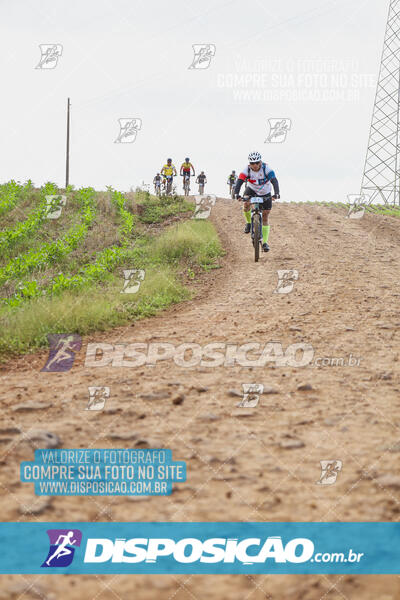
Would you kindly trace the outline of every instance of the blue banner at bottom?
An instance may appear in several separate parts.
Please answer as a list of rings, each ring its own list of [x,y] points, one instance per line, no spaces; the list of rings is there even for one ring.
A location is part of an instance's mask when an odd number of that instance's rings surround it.
[[[162,523],[37,523],[0,523],[0,573],[5,574],[212,574],[400,574],[400,523],[236,523],[226,522],[180,523],[176,522]]]

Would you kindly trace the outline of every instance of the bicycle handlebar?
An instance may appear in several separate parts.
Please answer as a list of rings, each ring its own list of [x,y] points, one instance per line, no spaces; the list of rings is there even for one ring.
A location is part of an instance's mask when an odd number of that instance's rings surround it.
[[[241,196],[239,195],[237,199],[239,200],[239,199],[244,201],[255,197],[257,196]],[[280,199],[280,195],[274,195],[270,197],[272,198],[272,200]],[[260,198],[264,198],[259,196],[258,196]]]

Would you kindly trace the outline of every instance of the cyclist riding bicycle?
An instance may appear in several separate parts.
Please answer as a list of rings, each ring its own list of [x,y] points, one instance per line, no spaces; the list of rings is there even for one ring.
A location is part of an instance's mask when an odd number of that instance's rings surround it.
[[[200,171],[202,172],[197,176],[196,181],[197,184],[203,184],[207,183],[207,179],[205,174],[204,171]]]
[[[173,176],[177,176],[177,172],[175,167],[172,163],[172,158],[167,158],[167,164],[164,165],[161,170],[161,174],[164,176],[163,183],[164,188],[168,196],[172,188]]]
[[[160,174],[161,173],[157,173],[153,180],[153,183],[156,193],[159,193],[161,188],[161,182],[162,178]]]
[[[172,163],[172,159],[168,158],[166,164],[162,167],[161,172],[165,179],[167,177],[172,177],[177,175],[177,172],[175,167]]]
[[[229,193],[233,198],[233,193],[236,181],[237,181],[237,178],[235,170],[233,170],[231,174],[228,177],[227,184],[228,182],[229,188]]]
[[[180,175],[184,177],[184,182],[187,177],[191,178],[190,177],[191,173],[191,170],[193,170],[193,176],[195,176],[195,170],[193,166],[188,157],[186,157],[180,168]]]
[[[204,186],[206,182],[207,184],[207,179],[205,174],[204,171],[200,171],[202,172],[197,176],[196,181],[196,182],[199,186],[199,194],[203,194],[204,192]]]
[[[257,196],[263,198],[263,202],[261,206],[263,223],[262,227],[263,249],[267,253],[269,250],[268,240],[270,229],[269,220],[269,216],[272,206],[272,201],[280,198],[278,181],[274,172],[267,163],[262,162],[262,158],[260,152],[251,152],[248,157],[249,164],[240,173],[236,184],[234,193],[238,200],[242,200],[240,190],[244,181],[247,184],[243,195],[252,197]],[[246,222],[244,233],[249,233],[251,230],[251,202],[245,199],[244,204],[244,214]],[[275,194],[271,196],[272,186]]]
[[[237,179],[236,173],[234,169],[231,174],[228,177],[227,183],[231,186],[232,186],[236,183]]]

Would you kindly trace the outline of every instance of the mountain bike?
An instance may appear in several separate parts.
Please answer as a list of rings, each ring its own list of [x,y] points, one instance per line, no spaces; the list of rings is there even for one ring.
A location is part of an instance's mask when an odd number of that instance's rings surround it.
[[[162,182],[158,181],[154,184],[155,194],[156,196],[160,196],[161,194],[161,183]]]
[[[190,187],[190,175],[183,175],[184,179],[183,181],[184,195],[187,196],[189,195]]]
[[[173,177],[172,175],[169,175],[165,177],[165,181],[164,185],[165,193],[167,196],[171,194]]]
[[[234,194],[235,186],[235,182],[232,183],[231,181],[228,182],[229,186],[229,194],[233,200],[234,198],[235,200],[235,192]]]
[[[252,197],[246,196],[242,198],[245,200],[250,200],[251,206],[251,237],[254,249],[255,262],[259,262],[260,248],[262,249],[262,212],[260,208],[264,201],[265,200],[261,197],[256,196]]]
[[[202,195],[204,194],[204,184],[205,186],[204,182],[199,182],[199,194]]]

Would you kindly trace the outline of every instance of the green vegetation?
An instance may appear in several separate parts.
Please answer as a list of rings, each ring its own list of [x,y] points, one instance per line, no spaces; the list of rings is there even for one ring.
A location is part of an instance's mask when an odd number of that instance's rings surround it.
[[[375,205],[371,205],[366,208],[367,211],[373,213],[378,214],[382,214],[387,216],[391,216],[399,218],[400,216],[400,207],[398,206],[393,206]]]
[[[0,268],[0,287],[10,280],[19,277],[35,270],[43,268],[49,263],[55,263],[67,255],[80,244],[87,232],[95,217],[94,191],[91,187],[80,191],[78,196],[82,204],[81,215],[82,213],[82,223],[78,225],[71,227],[64,236],[56,241],[47,243],[43,243],[39,249],[34,249],[24,254],[19,255],[2,268]],[[14,296],[13,304],[21,300],[25,297],[23,292]],[[31,298],[34,288],[31,284],[29,296]],[[23,290],[26,284],[22,284]]]
[[[37,230],[41,224],[47,217],[47,204],[46,195],[54,195],[58,193],[55,184],[48,182],[41,190],[39,207],[35,208],[25,221],[17,224],[13,227],[4,230],[0,232],[0,252],[15,246],[22,240],[26,238]]]
[[[163,196],[159,197],[151,196],[149,192],[145,192],[141,191],[136,193],[137,212],[139,216],[139,221],[143,223],[159,223],[172,216],[182,213],[193,213],[194,209],[194,205],[188,202],[182,196],[171,196],[173,197]]]
[[[373,205],[366,206],[366,212],[374,214],[382,214],[387,216],[400,217],[400,206],[390,206],[371,204]],[[347,202],[333,202],[311,201],[305,202],[293,202],[293,204],[300,205],[305,204],[341,208],[346,209],[347,212],[350,208],[350,204]]]
[[[2,216],[11,210],[17,205],[18,201],[24,199],[32,191],[33,187],[31,180],[29,180],[23,185],[16,183],[13,179],[10,182],[0,185],[0,216]]]
[[[222,251],[215,229],[208,221],[187,219],[193,212],[193,205],[179,197],[156,198],[145,192],[125,195],[109,187],[106,192],[96,193],[91,187],[75,191],[72,187],[67,190],[68,200],[59,219],[48,219],[43,216],[45,196],[49,193],[56,195],[60,193],[52,184],[46,184],[37,195],[37,205],[26,220],[0,232],[0,240],[6,240],[5,231],[21,232],[17,239],[11,238],[15,254],[18,247],[24,252],[0,264],[0,356],[4,361],[11,353],[22,353],[47,345],[47,333],[75,332],[82,335],[98,330],[104,330],[137,319],[154,315],[171,304],[189,299],[193,292],[186,285],[201,272],[219,267],[217,261]],[[145,270],[144,278],[136,293],[122,293],[124,286],[123,270]],[[187,220],[172,226],[164,227],[171,217]],[[28,228],[30,232],[31,247],[26,251]],[[153,223],[157,223],[157,234],[149,234]]]
[[[208,270],[215,266],[215,259],[221,255],[221,245],[213,227],[207,220],[192,220],[169,230],[163,235],[157,238],[154,243],[153,252],[153,260],[166,261],[172,264],[176,264],[183,260],[190,264],[200,265],[203,269]]]

